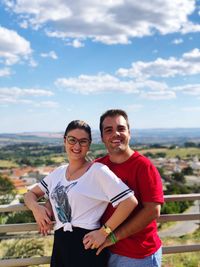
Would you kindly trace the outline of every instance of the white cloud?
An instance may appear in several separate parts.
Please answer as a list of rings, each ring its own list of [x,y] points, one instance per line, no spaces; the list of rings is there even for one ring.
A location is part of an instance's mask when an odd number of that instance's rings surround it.
[[[47,90],[41,89],[34,89],[30,88],[28,89],[24,89],[16,87],[11,87],[9,88],[0,88],[0,104],[9,104],[14,103],[18,104],[19,103],[26,104],[30,104],[35,103],[34,97],[48,97],[53,96],[53,92]],[[38,102],[38,101],[36,102],[37,104]]]
[[[197,48],[196,48],[191,51],[187,53],[185,53],[183,54],[183,58],[185,61],[194,62],[200,63],[200,50]]]
[[[181,75],[182,76],[198,74],[200,73],[200,50],[196,48],[196,49],[193,50],[187,53],[183,54],[182,58],[178,59],[173,57],[171,57],[167,59],[158,58],[154,61],[147,62],[139,61],[132,63],[132,67],[128,69],[122,68],[118,69],[116,73],[118,75],[122,77],[130,77],[134,78],[147,77],[145,78],[154,77],[173,77],[177,75]]]
[[[60,105],[56,102],[54,101],[40,101],[42,102],[38,102],[34,104],[35,107],[50,108],[56,108]]]
[[[17,1],[4,0],[4,3],[10,11],[19,15],[20,25],[24,28],[31,27],[35,29],[43,27],[48,35],[64,39],[71,39],[67,42],[73,44],[73,39],[77,40],[89,38],[96,42],[101,42],[107,44],[118,44],[116,43],[127,44],[130,42],[131,38],[151,35],[157,31],[162,34],[179,32],[184,33],[200,31],[200,25],[194,25],[189,20],[189,16],[195,11],[195,0],[183,0],[185,1],[175,0],[171,1],[165,0],[154,0],[132,1],[128,0],[104,1],[95,0],[79,1],[71,1],[59,0],[55,1],[41,0],[34,1],[24,0],[15,0]]]
[[[28,28],[28,22],[27,21],[23,21],[19,23],[20,27],[26,29]]]
[[[138,85],[132,81],[125,81],[121,80],[114,76],[112,76],[108,74],[103,74],[101,73],[95,76],[83,75],[73,78],[61,78],[57,79],[55,83],[57,87],[60,87],[67,90],[68,91],[76,93],[88,94],[91,93],[98,93],[105,92],[103,93],[114,91],[120,92],[122,91],[126,93],[138,93]]]
[[[200,84],[189,84],[181,86],[173,87],[173,91],[174,90],[178,92],[180,92],[184,94],[195,96],[200,96]]]
[[[179,38],[180,39],[174,39],[172,42],[172,44],[178,45],[182,43],[183,43],[183,39]]]
[[[185,107],[181,109],[184,111],[191,112],[195,112],[195,113],[200,111],[200,107],[198,106],[194,107],[196,106],[192,107]]]
[[[135,83],[138,84],[139,89],[140,88],[145,88],[155,91],[165,91],[169,89],[167,84],[163,82],[160,82],[152,80],[141,80],[140,82],[138,81]]]
[[[53,94],[52,92],[47,90],[41,89],[35,89],[31,88],[27,89],[23,89],[16,87],[13,87],[9,88],[0,88],[0,95],[10,95],[14,97],[19,96],[52,96]]]
[[[38,63],[32,58],[30,58],[29,63],[30,66],[33,67],[37,67],[38,65]]]
[[[11,65],[15,64],[21,60],[28,60],[32,52],[30,45],[30,43],[14,31],[0,26],[0,56],[3,60],[4,64],[9,65]]]
[[[184,25],[183,26],[180,32],[183,34],[191,33],[200,32],[200,24],[194,24],[190,22],[188,22]]]
[[[0,77],[10,76],[11,74],[11,70],[8,68],[2,68],[4,69],[0,69]]]
[[[17,99],[10,97],[4,97],[0,96],[0,105],[4,104],[3,105],[7,104],[7,106],[10,104],[32,104],[33,102],[32,100],[24,99]]]
[[[143,107],[143,105],[139,104],[131,104],[133,105],[128,105],[126,106],[126,110],[132,112],[134,111],[135,112],[142,109]]]
[[[163,100],[172,99],[176,98],[176,96],[175,92],[171,91],[154,91],[149,92],[143,92],[141,95],[141,97],[148,99],[155,100]]]
[[[46,58],[51,58],[55,60],[59,58],[58,57],[55,51],[51,51],[47,53],[41,53],[40,56]]]
[[[59,88],[61,88],[73,93],[90,94],[101,93],[105,93],[116,92],[120,93],[120,92],[132,94],[133,93],[138,94],[139,96],[151,99],[170,99],[176,97],[176,93],[171,91],[168,87],[166,83],[150,80],[140,80],[136,81],[130,80],[121,80],[117,77],[106,74],[99,73],[99,74],[95,76],[81,75],[79,77],[71,78],[60,78],[55,81],[55,85]]]
[[[84,43],[77,39],[75,39],[71,42],[66,42],[66,45],[73,46],[75,48],[77,48],[84,47]]]
[[[17,14],[24,15],[20,17],[22,17],[22,21],[23,25],[29,25],[36,29],[37,29],[43,24],[49,21],[55,22],[66,19],[71,17],[71,11],[69,7],[65,4],[65,1],[59,0],[56,1],[40,0],[35,1],[23,0],[12,1],[8,0],[4,0],[5,5],[11,10]]]

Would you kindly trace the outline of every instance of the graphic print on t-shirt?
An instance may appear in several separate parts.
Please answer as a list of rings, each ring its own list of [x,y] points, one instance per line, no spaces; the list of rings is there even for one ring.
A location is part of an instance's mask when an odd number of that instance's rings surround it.
[[[60,182],[59,182],[54,189],[51,194],[51,197],[54,202],[55,200],[55,206],[56,210],[59,220],[63,223],[71,222],[71,207],[69,203],[67,194],[71,188],[77,184],[77,182],[74,182],[67,186],[62,185]]]

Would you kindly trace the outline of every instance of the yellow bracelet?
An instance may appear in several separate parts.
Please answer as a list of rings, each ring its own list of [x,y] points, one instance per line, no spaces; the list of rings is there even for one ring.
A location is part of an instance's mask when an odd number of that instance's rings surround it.
[[[112,231],[110,227],[104,224],[103,227],[103,229],[106,234],[107,237],[111,232],[112,234]]]

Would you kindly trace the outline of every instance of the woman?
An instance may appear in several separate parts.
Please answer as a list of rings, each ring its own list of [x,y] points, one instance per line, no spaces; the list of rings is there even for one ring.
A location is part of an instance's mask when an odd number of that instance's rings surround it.
[[[97,257],[94,248],[98,248],[105,240],[108,235],[113,242],[116,242],[114,234],[112,232],[117,226],[123,222],[137,205],[137,201],[133,194],[134,193],[104,165],[100,163],[94,163],[88,162],[85,158],[90,146],[92,140],[91,135],[91,130],[88,124],[79,120],[70,122],[65,131],[64,138],[65,149],[70,163],[57,168],[29,191],[25,195],[25,203],[32,212],[41,230],[46,224],[50,223],[49,214],[46,208],[39,205],[37,200],[43,196],[47,195],[51,203],[56,223],[55,224],[54,242],[51,260],[51,267],[78,267],[82,266],[93,267],[101,267],[106,266],[107,258],[106,249]],[[101,228],[99,221],[109,202],[116,208],[115,212]],[[86,250],[84,246],[91,248]]]

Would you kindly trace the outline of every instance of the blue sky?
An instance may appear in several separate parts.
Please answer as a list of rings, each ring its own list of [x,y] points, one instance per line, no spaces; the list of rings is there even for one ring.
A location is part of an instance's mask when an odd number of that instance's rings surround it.
[[[59,0],[55,1],[43,0],[0,0],[0,133],[40,131],[63,131],[70,120],[77,119],[82,119],[88,122],[93,129],[97,129],[100,115],[106,110],[112,108],[120,108],[127,111],[132,128],[179,128],[200,127],[200,2],[192,0],[145,0],[141,1],[125,0],[109,0],[105,1],[93,0],[69,1]]]

